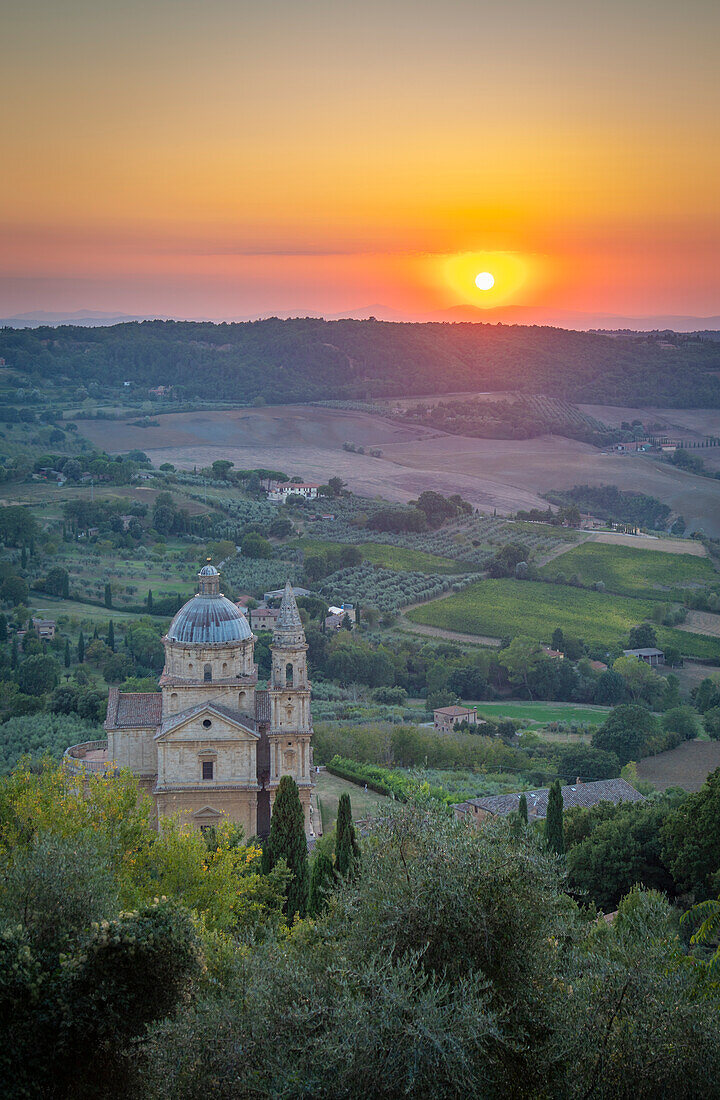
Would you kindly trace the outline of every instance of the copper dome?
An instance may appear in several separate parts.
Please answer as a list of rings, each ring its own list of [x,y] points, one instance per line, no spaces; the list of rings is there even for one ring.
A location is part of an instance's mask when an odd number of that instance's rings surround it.
[[[219,594],[210,596],[197,594],[176,613],[166,636],[169,641],[195,645],[214,644],[232,644],[250,639],[252,632],[246,618],[230,600]]]

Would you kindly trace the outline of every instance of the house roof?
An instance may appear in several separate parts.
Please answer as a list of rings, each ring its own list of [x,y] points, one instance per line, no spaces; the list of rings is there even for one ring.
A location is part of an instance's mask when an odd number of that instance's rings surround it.
[[[455,716],[464,715],[468,713],[474,712],[472,707],[465,707],[457,705],[452,705],[446,707],[436,708],[434,712],[436,714],[441,714],[449,716]]]
[[[630,784],[622,779],[607,779],[561,787],[564,809],[579,807],[592,807],[601,802],[619,803],[645,801],[644,797]],[[542,819],[546,816],[549,793],[549,788],[471,799],[459,804],[460,808],[473,807],[494,815],[505,815],[517,811],[521,794],[525,794],[529,816]]]
[[[106,729],[123,728],[149,728],[158,726],[162,717],[162,693],[122,693],[116,688],[111,688],[109,694],[107,716],[104,725]]]
[[[627,649],[623,651],[625,656],[635,656],[639,657],[652,656],[663,656],[664,651],[660,649],[652,647],[646,647],[648,648]]]

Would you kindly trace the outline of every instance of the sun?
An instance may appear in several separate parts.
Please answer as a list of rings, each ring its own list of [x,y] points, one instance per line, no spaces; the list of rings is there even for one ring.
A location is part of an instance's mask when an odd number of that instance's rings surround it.
[[[490,272],[484,271],[477,274],[475,278],[475,285],[481,290],[490,290],[494,286],[495,280],[493,275]]]

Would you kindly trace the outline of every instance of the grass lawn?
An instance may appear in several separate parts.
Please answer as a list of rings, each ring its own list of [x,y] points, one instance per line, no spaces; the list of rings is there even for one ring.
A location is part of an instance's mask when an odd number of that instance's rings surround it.
[[[588,542],[571,550],[542,567],[540,572],[552,578],[560,570],[567,576],[577,574],[581,581],[588,584],[602,580],[608,591],[621,595],[662,600],[683,599],[683,588],[720,582],[720,576],[708,558],[684,554],[673,554],[624,546]]]
[[[611,708],[606,707],[546,702],[520,702],[500,702],[488,703],[482,702],[477,705],[478,713],[494,718],[500,717],[520,720],[529,724],[543,726],[550,722],[558,721],[587,724],[602,724]]]
[[[374,815],[389,799],[385,796],[369,790],[365,792],[363,788],[322,770],[312,778],[316,784],[316,793],[324,832],[330,831],[336,821],[339,799],[343,793],[348,793],[350,797],[353,819],[363,818]]]
[[[499,637],[522,635],[549,644],[554,628],[559,627],[570,636],[583,639],[586,643],[608,647],[626,644],[630,628],[650,618],[656,602],[575,588],[571,586],[509,579],[488,579],[476,583],[459,593],[424,604],[408,612],[408,618],[419,623],[464,633]],[[720,640],[660,626],[657,630],[659,646],[677,646],[684,655],[703,657],[720,656]]]
[[[353,544],[307,539],[301,539],[297,544],[306,554],[319,553],[329,550],[339,550],[355,544],[365,560],[373,564],[396,570],[444,574],[459,574],[473,571],[473,567],[465,563],[443,556],[407,548],[372,542]]]
[[[30,600],[30,609],[35,613],[41,609],[43,617],[55,619],[64,614],[79,620],[88,620],[101,626],[107,626],[107,622],[111,619],[117,623],[133,621],[143,616],[122,611],[116,608],[108,609],[71,600],[67,600],[41,593],[32,593]],[[169,623],[169,616],[163,616],[164,620]]]

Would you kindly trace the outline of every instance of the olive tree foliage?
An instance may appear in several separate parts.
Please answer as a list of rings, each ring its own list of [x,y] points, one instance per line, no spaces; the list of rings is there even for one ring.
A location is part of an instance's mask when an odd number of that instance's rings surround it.
[[[441,812],[406,806],[388,812],[364,844],[361,869],[336,887],[327,912],[315,921],[297,925],[283,942],[264,945],[243,960],[221,994],[155,1029],[148,1050],[150,1096],[203,1097],[208,1078],[217,1084],[217,1097],[233,1097],[239,1080],[247,1095],[301,1095],[317,1097],[365,1097],[370,1080],[374,1096],[454,1097],[467,1090],[491,1097],[504,1088],[519,1098],[550,1091],[558,1073],[547,1044],[556,995],[557,944],[551,932],[564,924],[569,903],[559,892],[556,863],[548,859],[530,833],[519,842],[505,823],[475,832]]]

